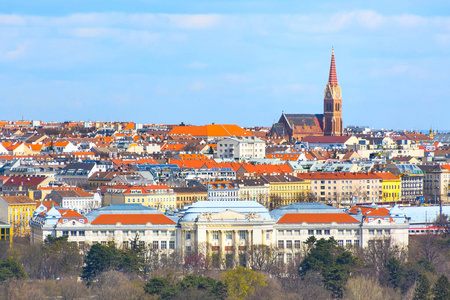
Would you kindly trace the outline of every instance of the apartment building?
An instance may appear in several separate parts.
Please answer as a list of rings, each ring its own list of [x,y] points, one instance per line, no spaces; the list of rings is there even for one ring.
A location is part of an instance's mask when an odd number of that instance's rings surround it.
[[[319,201],[335,205],[355,203],[367,203],[381,201],[382,197],[382,179],[375,173],[344,173],[338,172],[334,173],[320,172],[315,173],[298,173],[296,176],[305,180],[310,180],[311,184],[311,192]]]

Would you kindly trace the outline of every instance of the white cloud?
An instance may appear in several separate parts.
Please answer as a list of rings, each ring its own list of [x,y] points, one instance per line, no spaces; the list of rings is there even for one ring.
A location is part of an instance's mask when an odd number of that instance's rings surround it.
[[[404,14],[406,15],[397,16],[393,16],[392,19],[399,24],[406,27],[410,27],[423,26],[427,25],[428,21],[426,18],[414,15]]]
[[[205,89],[206,85],[202,82],[195,82],[189,86],[189,90],[194,91],[199,91]]]
[[[0,24],[3,25],[19,26],[26,25],[26,22],[24,17],[16,15],[8,15],[2,14],[4,15],[0,15]]]
[[[18,58],[22,56],[26,53],[26,49],[25,45],[19,45],[16,49],[8,51],[5,54],[6,58],[10,59],[14,59]]]

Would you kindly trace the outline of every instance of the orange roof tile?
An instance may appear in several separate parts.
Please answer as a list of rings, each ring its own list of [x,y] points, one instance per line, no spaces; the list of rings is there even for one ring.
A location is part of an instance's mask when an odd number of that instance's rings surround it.
[[[352,213],[357,213],[358,209],[360,209],[362,214],[366,216],[390,216],[389,211],[387,208],[366,207],[362,206],[355,206],[350,209],[351,214]]]
[[[155,224],[176,224],[174,221],[162,214],[104,214],[99,216],[90,223],[96,225],[113,225],[119,222],[124,225],[134,224],[139,225],[143,225],[148,223]]]
[[[400,178],[396,176],[389,172],[380,172],[375,174],[380,178],[384,180],[400,180]]]
[[[188,135],[200,137],[214,137],[237,136],[252,136],[253,134],[249,131],[245,130],[237,125],[232,125],[210,124],[212,125],[196,126],[176,126],[170,131],[169,135]]]
[[[288,213],[279,219],[277,223],[283,224],[288,223],[302,223],[304,222],[309,224],[318,223],[330,223],[334,222],[339,223],[351,223],[356,224],[361,223],[357,219],[345,213],[317,213],[319,214],[313,213],[309,214],[295,213]]]
[[[178,143],[174,144],[170,144],[166,143],[161,147],[161,151],[180,151],[187,145],[185,144]]]

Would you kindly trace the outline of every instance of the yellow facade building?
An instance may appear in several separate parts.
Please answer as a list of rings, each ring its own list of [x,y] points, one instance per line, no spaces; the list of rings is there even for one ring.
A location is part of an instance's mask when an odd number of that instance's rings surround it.
[[[33,217],[33,213],[36,207],[36,202],[26,196],[0,196],[0,221],[11,225],[12,226],[10,234],[14,237],[24,237],[30,234],[30,229],[29,220]]]
[[[126,186],[112,186],[108,187],[103,195],[103,206],[105,206],[114,203],[137,203],[149,207],[157,209],[163,212],[167,209],[172,210],[176,209],[176,195],[172,188],[165,185],[153,185],[151,186],[128,187]]]
[[[376,175],[382,179],[382,201],[385,202],[397,202],[402,201],[401,198],[401,178],[396,176],[389,172],[384,172],[380,173],[376,173]]]
[[[270,210],[282,206],[290,205],[290,204],[298,202],[307,202],[310,195],[311,188],[311,184],[310,180],[303,179],[290,175],[262,175],[261,179],[266,182],[270,184]]]

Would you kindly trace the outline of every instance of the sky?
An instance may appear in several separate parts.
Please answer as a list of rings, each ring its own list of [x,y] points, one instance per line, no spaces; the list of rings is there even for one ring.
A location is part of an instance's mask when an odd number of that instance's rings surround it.
[[[355,125],[389,129],[423,130],[431,128],[439,131],[450,130],[450,1],[385,0],[347,1],[284,1],[210,0],[192,1],[146,0],[136,1],[68,0],[62,1],[17,0],[0,2],[0,120],[80,121],[133,121],[138,123],[177,124],[182,122],[198,125],[217,123],[245,126],[270,126],[280,118],[281,113],[322,113],[324,92],[328,77],[332,47],[334,47],[338,80],[342,90],[342,106],[344,126]]]

